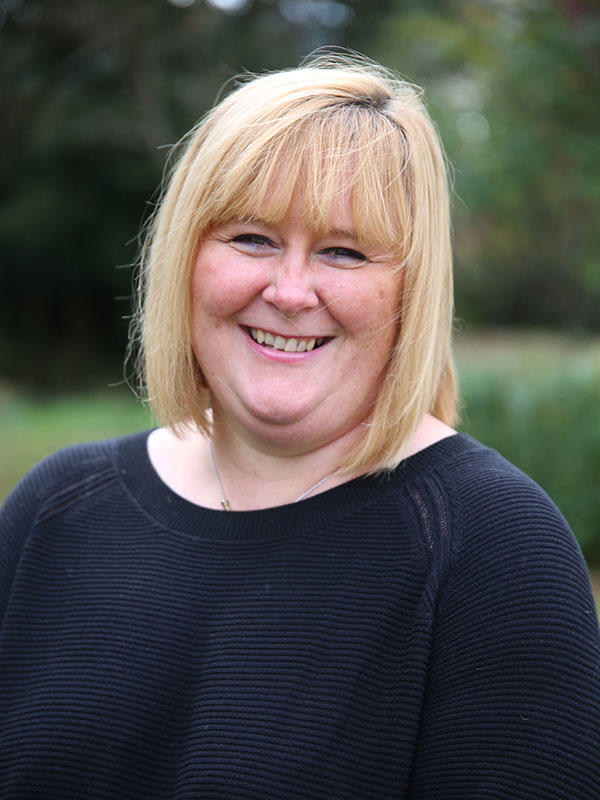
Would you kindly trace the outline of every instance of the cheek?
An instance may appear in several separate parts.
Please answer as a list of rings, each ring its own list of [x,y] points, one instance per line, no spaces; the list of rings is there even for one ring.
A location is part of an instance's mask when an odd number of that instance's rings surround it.
[[[231,311],[232,305],[235,301],[235,293],[232,289],[215,270],[203,268],[202,265],[197,265],[192,278],[191,290],[192,304],[191,303],[193,317],[196,324],[201,324],[211,320],[213,325],[218,320],[227,316]]]
[[[191,323],[192,331],[197,334],[209,325],[214,325],[212,318],[215,311],[210,292],[204,281],[195,274],[192,280],[191,291]]]
[[[253,298],[260,289],[257,279],[257,275],[251,273],[242,266],[237,266],[226,261],[215,263],[211,261],[207,263],[205,259],[197,259],[192,276],[191,291],[193,313],[213,320],[214,325],[244,308]]]
[[[389,361],[398,336],[399,326],[398,303],[394,295],[382,289],[377,294],[378,302],[373,304],[375,312],[371,317],[368,333],[369,345],[373,365],[376,370],[385,368]]]
[[[386,280],[374,285],[370,285],[367,291],[357,298],[356,306],[357,312],[357,321],[360,314],[361,326],[365,334],[372,340],[373,346],[377,351],[389,349],[395,341],[398,327],[399,310],[401,297],[401,286],[396,281]]]

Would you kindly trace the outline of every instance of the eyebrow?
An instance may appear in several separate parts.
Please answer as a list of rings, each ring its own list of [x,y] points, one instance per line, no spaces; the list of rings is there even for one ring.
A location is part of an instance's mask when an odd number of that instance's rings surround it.
[[[339,237],[351,239],[357,241],[358,237],[356,231],[334,227],[329,229],[326,234],[327,235],[339,236]]]

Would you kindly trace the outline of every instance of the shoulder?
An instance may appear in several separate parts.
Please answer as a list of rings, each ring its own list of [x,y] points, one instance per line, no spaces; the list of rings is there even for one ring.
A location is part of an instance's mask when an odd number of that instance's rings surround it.
[[[565,518],[543,489],[528,476],[496,452],[463,433],[443,440],[408,460],[404,488],[421,532],[421,537],[429,549],[441,581],[453,575],[461,575],[463,580],[478,580],[478,574],[487,583],[514,587],[520,582],[538,580],[558,586],[573,581],[587,593],[589,581],[579,546]],[[397,472],[402,475],[402,465]]]
[[[420,486],[427,487],[444,497],[447,503],[455,506],[456,522],[469,529],[502,533],[525,526],[530,529],[551,529],[568,530],[568,526],[562,514],[542,488],[531,478],[497,452],[465,434],[458,434],[438,442],[409,460],[409,464],[415,459],[420,460],[419,469],[413,471]]]
[[[573,535],[565,518],[550,497],[534,480],[504,458],[497,452],[468,437],[463,437],[467,445],[462,453],[440,465],[438,472],[442,483],[453,496],[461,530],[461,546],[471,545],[476,541],[491,547],[505,548],[509,546],[535,547],[541,544],[578,549]]]
[[[34,507],[38,509],[50,495],[67,487],[82,487],[99,477],[116,471],[115,462],[115,454],[124,443],[147,439],[148,431],[101,441],[83,443],[67,446],[45,457],[28,472],[9,494],[2,508],[3,513],[12,514],[18,509],[31,511]]]
[[[6,499],[0,510],[0,580],[14,569],[29,533],[38,522],[75,503],[83,501],[119,479],[116,453],[124,443],[145,440],[147,432],[103,441],[73,445],[60,450],[46,457],[30,470],[15,487]]]

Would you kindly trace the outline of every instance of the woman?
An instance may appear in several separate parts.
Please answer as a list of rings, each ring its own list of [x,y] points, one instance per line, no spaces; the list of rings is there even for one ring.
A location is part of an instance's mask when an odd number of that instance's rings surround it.
[[[596,798],[600,781],[600,647],[593,600],[580,552],[563,518],[539,487],[495,453],[453,429],[456,395],[450,341],[452,306],[447,183],[441,146],[416,89],[361,60],[336,57],[243,82],[193,130],[167,184],[144,254],[139,325],[148,398],[162,426],[152,432],[63,450],[34,469],[9,498],[2,517],[1,797],[54,798],[433,798]]]

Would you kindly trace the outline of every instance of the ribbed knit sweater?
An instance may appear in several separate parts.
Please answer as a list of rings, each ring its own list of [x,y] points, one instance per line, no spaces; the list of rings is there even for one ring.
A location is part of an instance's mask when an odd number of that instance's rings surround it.
[[[40,463],[13,491],[0,518],[0,798],[31,800],[168,800],[327,800],[347,798],[386,800],[591,800],[600,798],[600,645],[593,599],[581,553],[565,521],[544,493],[529,479],[495,453],[462,434],[450,437],[409,458],[390,475],[357,479],[299,503],[260,511],[225,513],[192,505],[166,488],[148,461],[145,433],[106,442],[69,448]]]

